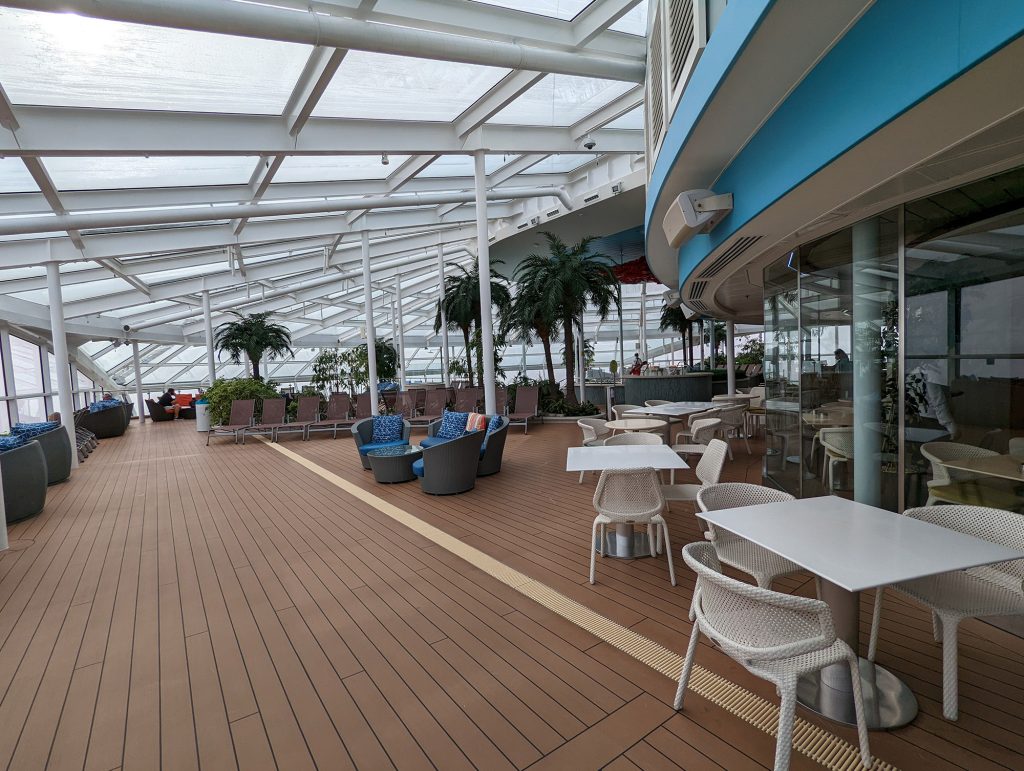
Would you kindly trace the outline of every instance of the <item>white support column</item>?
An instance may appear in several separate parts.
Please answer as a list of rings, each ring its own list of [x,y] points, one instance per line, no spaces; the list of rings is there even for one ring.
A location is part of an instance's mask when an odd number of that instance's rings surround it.
[[[216,369],[214,357],[214,339],[212,323],[212,317],[209,291],[205,289],[202,293],[202,305],[204,321],[204,327],[207,356],[207,362],[209,385],[212,386],[216,378]]]
[[[137,341],[132,341],[132,358],[134,369],[134,374],[138,417],[140,425],[144,424],[147,416],[147,410],[144,399],[143,390],[139,346]]]
[[[397,348],[399,368],[399,377],[400,387],[404,392],[407,388],[407,380],[405,350],[404,335],[403,312],[403,303],[401,283],[402,277],[398,274],[395,281],[395,321],[397,333]]]
[[[585,369],[585,343],[584,330],[582,324],[578,328],[577,365],[579,397],[580,404],[586,400],[585,389],[585,382],[586,378]]]
[[[882,405],[878,395],[879,384],[883,382],[882,363],[878,340],[880,323],[884,316],[878,288],[877,267],[879,263],[879,220],[875,218],[856,223],[852,229],[852,304],[853,318],[850,331],[853,351],[852,372],[839,374],[840,392],[844,390],[844,382],[852,385],[852,397],[842,393],[842,398],[852,398],[854,409],[853,432],[854,450],[858,462],[853,464],[854,500],[868,505],[882,506],[881,472],[882,433],[871,428],[883,422]]]
[[[369,232],[364,230],[361,234],[361,248],[364,295],[366,340],[368,359],[368,386],[370,399],[371,415],[379,415],[379,400],[377,378],[376,337],[374,325],[370,261]]]
[[[641,297],[639,329],[639,346],[641,353],[641,360],[648,361],[648,350],[646,332],[646,283],[641,284]]]
[[[9,331],[6,325],[0,325],[0,358],[3,366],[2,375],[3,379],[6,384],[6,393],[8,397],[16,397],[16,387],[13,370],[13,360],[11,351]],[[9,419],[12,426],[19,421],[17,399],[12,399],[6,403],[9,411]]]
[[[713,370],[716,368],[717,360],[717,352],[718,342],[716,338],[716,321],[713,317],[710,321],[709,344],[710,350],[710,369]]]
[[[441,354],[442,380],[446,388],[450,386],[449,363],[449,343],[446,314],[444,309],[445,291],[445,280],[444,249],[443,244],[438,244],[437,250],[439,278],[439,302],[441,325]]]
[[[727,393],[734,396],[736,392],[735,361],[735,353],[734,322],[730,320],[726,322],[726,358],[727,380]]]
[[[475,169],[475,198],[477,233],[477,242],[481,313],[481,354],[483,361],[483,382],[485,402],[485,412],[490,415],[496,413],[496,400],[491,292],[490,279],[489,238],[487,212],[487,198],[485,164],[485,151],[479,150],[474,153]]]
[[[68,433],[72,448],[77,447],[74,419],[71,376],[66,335],[59,262],[50,261],[46,263],[48,293],[51,327],[51,335],[56,366],[61,421]],[[72,451],[72,467],[76,468],[78,464],[77,453]]]
[[[705,322],[702,318],[699,324],[700,352],[700,360],[698,370],[703,370],[704,366],[705,352],[705,340],[704,331]]]

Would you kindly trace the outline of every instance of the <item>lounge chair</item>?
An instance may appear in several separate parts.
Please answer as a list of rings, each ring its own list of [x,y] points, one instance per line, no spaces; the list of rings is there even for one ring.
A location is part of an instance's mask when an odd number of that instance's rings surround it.
[[[501,415],[501,425],[486,436],[477,470],[477,476],[488,476],[498,473],[501,468],[503,453],[509,426],[509,419]]]
[[[364,393],[357,396],[356,400],[355,417],[357,421],[371,417],[372,413],[370,402],[370,397],[369,393]]]
[[[399,394],[392,410],[392,414],[400,414],[409,421],[416,416],[416,393],[407,391]]]
[[[507,389],[504,387],[497,387],[495,394],[495,413],[499,415],[505,415],[507,408]]]
[[[155,422],[166,421],[174,421],[174,416],[173,412],[167,412],[165,408],[157,402],[151,399],[146,399],[146,405],[151,420]]]
[[[524,425],[524,434],[528,432],[528,420],[537,416],[539,400],[539,386],[519,386],[516,390],[516,397],[513,412],[508,417],[511,425]]]
[[[354,421],[351,417],[351,400],[347,393],[333,393],[329,398],[326,417],[317,421],[307,429],[307,439],[311,430],[316,430],[320,427],[333,429],[333,438],[337,438],[338,428],[346,428],[351,426]]]
[[[295,420],[279,428],[277,434],[279,439],[281,431],[289,432],[299,430],[302,434],[302,439],[307,440],[310,427],[316,423],[319,417],[321,396],[300,396]]]
[[[44,452],[39,442],[32,440],[12,449],[0,452],[0,478],[2,478],[3,496],[7,524],[34,516],[41,512],[45,505],[47,486],[47,467]]]
[[[272,442],[276,442],[279,429],[287,427],[286,418],[287,405],[285,398],[263,399],[260,422],[242,429],[242,444],[244,444],[246,434],[250,432],[257,433],[269,433]]]
[[[447,394],[446,389],[437,389],[426,393],[423,414],[415,418],[411,418],[410,421],[413,425],[426,425],[440,419],[446,407],[447,401]]]
[[[434,495],[458,494],[473,489],[475,485],[482,446],[485,438],[485,431],[474,431],[457,438],[423,449],[423,457],[413,463],[413,472],[420,477],[422,492]]]
[[[231,434],[237,444],[240,435],[244,444],[244,430],[251,425],[255,406],[255,399],[232,400],[228,424],[220,426],[212,426],[207,433],[207,447],[213,434]]]
[[[456,391],[455,404],[455,412],[476,412],[478,402],[483,398],[483,389],[477,387],[460,389]]]
[[[399,446],[408,444],[411,433],[411,425],[408,420],[403,420],[403,428],[401,440],[378,442],[373,442],[373,417],[357,421],[352,427],[352,433],[363,468],[367,470],[371,469],[366,453],[371,450],[391,446]]]

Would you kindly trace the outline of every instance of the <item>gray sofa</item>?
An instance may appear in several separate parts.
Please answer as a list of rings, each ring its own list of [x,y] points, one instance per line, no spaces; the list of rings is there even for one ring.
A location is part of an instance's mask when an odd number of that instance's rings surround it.
[[[413,470],[420,478],[422,491],[434,495],[446,495],[462,493],[474,488],[480,461],[481,450],[485,437],[485,431],[474,431],[457,438],[423,449],[423,458],[413,463]]]
[[[394,442],[372,443],[373,427],[372,417],[355,422],[351,429],[363,468],[367,470],[371,468],[366,453],[373,449],[389,446],[397,446],[409,443],[412,427],[408,420],[403,420],[403,430],[402,439]]]
[[[33,440],[19,447],[0,453],[0,473],[2,477],[6,522],[10,524],[36,515],[42,511],[45,505],[47,486],[47,466],[43,449],[39,441]]]
[[[477,476],[488,476],[498,473],[501,467],[503,452],[510,422],[507,417],[501,416],[501,426],[487,436],[483,452],[479,460]]]

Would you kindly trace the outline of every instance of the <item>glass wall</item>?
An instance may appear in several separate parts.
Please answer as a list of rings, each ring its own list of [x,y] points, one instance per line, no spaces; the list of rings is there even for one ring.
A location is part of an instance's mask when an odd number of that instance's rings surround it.
[[[42,395],[45,390],[43,381],[42,364],[39,346],[11,334],[10,343],[13,367],[15,394],[25,394],[27,398],[19,398],[16,403],[19,422],[35,422],[44,421],[47,415],[45,400]]]
[[[1008,509],[1024,509],[1024,251],[1024,169],[1019,169],[899,207],[798,248],[766,267],[764,274],[766,408],[768,436],[765,477],[796,496],[840,495],[894,510],[933,503],[974,503]]]

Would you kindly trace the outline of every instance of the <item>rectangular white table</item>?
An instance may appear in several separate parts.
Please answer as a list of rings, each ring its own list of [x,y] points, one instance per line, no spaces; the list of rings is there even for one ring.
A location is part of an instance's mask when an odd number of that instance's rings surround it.
[[[624,412],[623,416],[634,415],[653,415],[671,417],[679,417],[714,408],[721,407],[721,403],[697,401],[681,401],[647,407],[638,407]]]
[[[576,447],[568,448],[566,472],[602,471],[607,470],[645,468],[680,470],[689,468],[688,464],[667,445],[618,445],[614,446]],[[614,529],[606,534],[604,552],[606,556],[627,559],[652,556],[646,532],[636,532],[630,523],[618,523]]]
[[[837,635],[857,651],[859,642],[859,593],[863,590],[962,569],[1024,557],[1024,553],[925,522],[835,496],[813,498],[702,513],[706,520],[788,559],[816,575],[819,597],[830,605]],[[861,674],[866,712],[869,728],[894,728],[910,722],[918,712],[916,700],[905,684],[890,672],[861,659]],[[822,715],[849,724],[855,724],[849,668],[844,664],[827,667],[818,674],[801,679],[797,696],[801,703]]]

